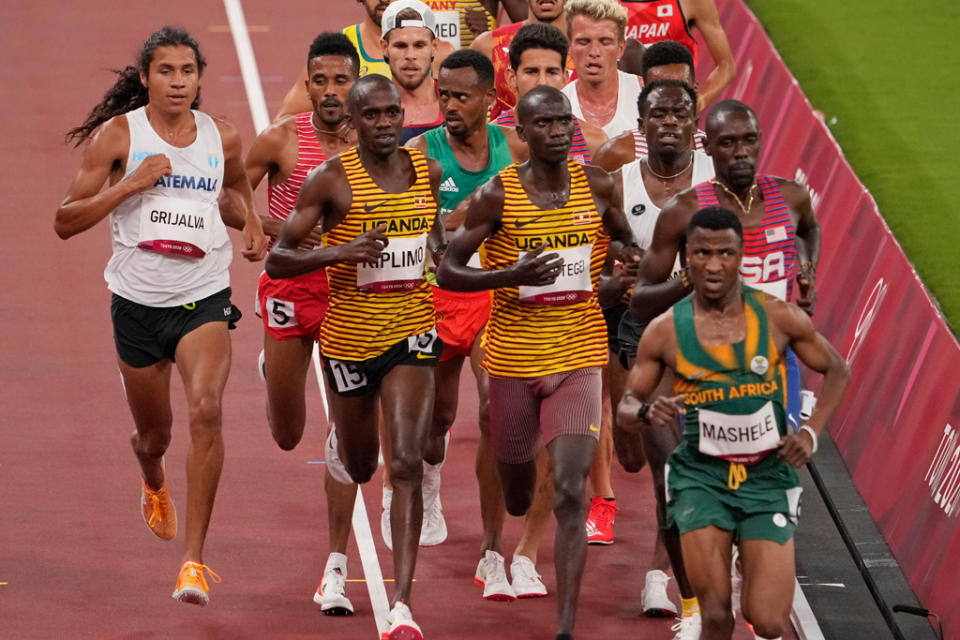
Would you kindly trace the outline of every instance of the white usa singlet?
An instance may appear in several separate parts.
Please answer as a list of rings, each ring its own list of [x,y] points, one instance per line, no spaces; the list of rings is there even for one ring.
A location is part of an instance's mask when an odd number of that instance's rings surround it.
[[[161,153],[171,161],[172,173],[157,180],[152,188],[124,200],[110,215],[113,254],[104,272],[108,287],[113,293],[139,304],[155,307],[172,307],[197,301],[229,286],[229,265],[232,259],[232,249],[217,203],[222,189],[224,162],[222,141],[216,124],[209,115],[193,110],[198,133],[193,143],[182,148],[169,145],[154,131],[142,107],[126,114],[130,135],[130,144],[124,177],[130,176],[148,156]],[[202,247],[202,257],[142,248],[174,243],[166,238],[179,239],[186,238],[190,244]],[[150,242],[156,238],[163,238],[162,242]]]
[[[637,128],[639,115],[637,102],[642,89],[638,76],[618,70],[618,95],[615,115],[602,129],[609,138]],[[572,113],[578,118],[590,122],[584,116],[577,92],[577,86],[580,80],[568,83],[561,91],[570,99]]]
[[[652,243],[654,229],[661,210],[652,200],[647,192],[641,171],[641,158],[622,166],[622,175],[624,211],[634,235],[635,240],[642,249],[648,249]],[[704,182],[714,177],[714,166],[711,158],[700,151],[694,151],[691,186]]]

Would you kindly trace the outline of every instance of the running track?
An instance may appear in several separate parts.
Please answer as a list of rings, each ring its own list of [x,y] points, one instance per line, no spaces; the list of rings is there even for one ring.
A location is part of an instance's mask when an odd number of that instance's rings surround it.
[[[145,37],[164,23],[184,26],[197,37],[210,64],[203,79],[203,109],[236,123],[248,149],[255,130],[224,8],[212,1],[42,3],[17,0],[0,8],[5,99],[2,129],[7,168],[3,175],[6,268],[2,275],[2,428],[0,432],[0,638],[277,638],[320,637],[372,640],[379,636],[363,582],[350,582],[347,590],[358,612],[351,618],[323,617],[311,600],[327,555],[322,465],[323,410],[317,393],[309,395],[310,426],[296,451],[284,454],[272,443],[264,414],[264,390],[254,367],[263,336],[252,308],[259,266],[236,260],[232,269],[234,300],[246,316],[233,336],[234,364],[225,399],[226,460],[204,559],[225,578],[212,588],[212,604],[204,609],[180,605],[170,598],[182,550],[179,539],[166,544],[150,536],[138,513],[138,471],[127,440],[132,427],[116,371],[103,269],[110,252],[105,223],[64,243],[52,231],[53,215],[81,156],[63,145],[62,133],[79,123],[113,81],[108,69],[132,63]],[[553,638],[555,597],[505,604],[484,602],[472,580],[479,549],[479,516],[473,472],[476,408],[472,378],[465,367],[460,413],[444,475],[443,499],[451,537],[441,546],[420,551],[413,609],[428,638]],[[577,626],[579,638],[671,638],[670,622],[640,616],[639,593],[654,537],[653,499],[647,470],[630,477],[617,467],[613,473],[620,506],[615,546],[590,549]],[[311,40],[318,32],[358,21],[360,7],[350,0],[322,2],[245,1],[244,7],[270,115],[296,76]],[[167,466],[174,501],[185,505],[184,457],[187,443],[182,392],[174,382],[173,399],[176,423]],[[380,566],[389,581],[393,565],[379,535],[379,489],[374,482],[364,489]],[[541,548],[538,567],[553,591],[552,532]],[[363,579],[357,545],[350,543],[350,578]],[[510,520],[503,539],[508,553],[519,537],[519,523]]]

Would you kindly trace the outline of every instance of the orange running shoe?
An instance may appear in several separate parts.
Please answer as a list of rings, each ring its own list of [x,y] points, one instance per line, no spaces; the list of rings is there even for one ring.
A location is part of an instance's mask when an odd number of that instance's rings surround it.
[[[149,488],[141,477],[142,482],[141,499],[141,507],[144,520],[152,532],[159,538],[165,540],[171,540],[177,535],[177,520],[175,508],[167,490],[165,482],[161,489],[156,491]]]
[[[202,571],[206,570],[214,583],[221,583],[221,577],[206,565],[192,561],[185,561],[179,573],[176,588],[172,595],[173,598],[181,602],[204,606],[209,603],[209,589]]]

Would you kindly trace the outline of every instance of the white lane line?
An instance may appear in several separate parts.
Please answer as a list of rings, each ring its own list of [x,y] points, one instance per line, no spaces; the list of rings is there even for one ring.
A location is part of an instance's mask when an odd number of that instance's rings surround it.
[[[270,123],[262,87],[252,47],[246,22],[240,0],[224,0],[224,5],[230,26],[241,69],[242,76],[255,129],[258,133],[264,130]]]
[[[388,628],[385,618],[390,608],[368,518],[362,492],[358,486],[352,521],[353,531],[360,555],[377,630],[377,640]],[[240,0],[223,0],[230,25],[255,128],[259,133],[269,125],[266,103]],[[322,369],[318,347],[315,343],[312,358],[323,407],[325,421],[329,414],[328,403],[322,379]]]
[[[795,579],[795,584],[793,602],[790,618],[796,632],[801,640],[825,640],[825,637],[799,583]]]

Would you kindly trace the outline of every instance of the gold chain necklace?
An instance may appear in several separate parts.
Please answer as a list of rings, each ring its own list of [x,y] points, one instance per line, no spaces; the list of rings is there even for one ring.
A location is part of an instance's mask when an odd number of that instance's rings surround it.
[[[749,214],[750,210],[752,207],[756,193],[756,189],[757,185],[755,181],[751,184],[748,192],[745,205],[736,194],[721,182],[715,179],[711,179],[712,183],[720,186],[737,204],[745,215]]]
[[[678,177],[687,171],[692,167],[694,160],[694,154],[690,153],[690,162],[682,169],[678,172],[672,175],[662,175],[658,173],[653,169],[648,156],[645,160],[645,166],[650,173],[661,180],[669,180]]]

